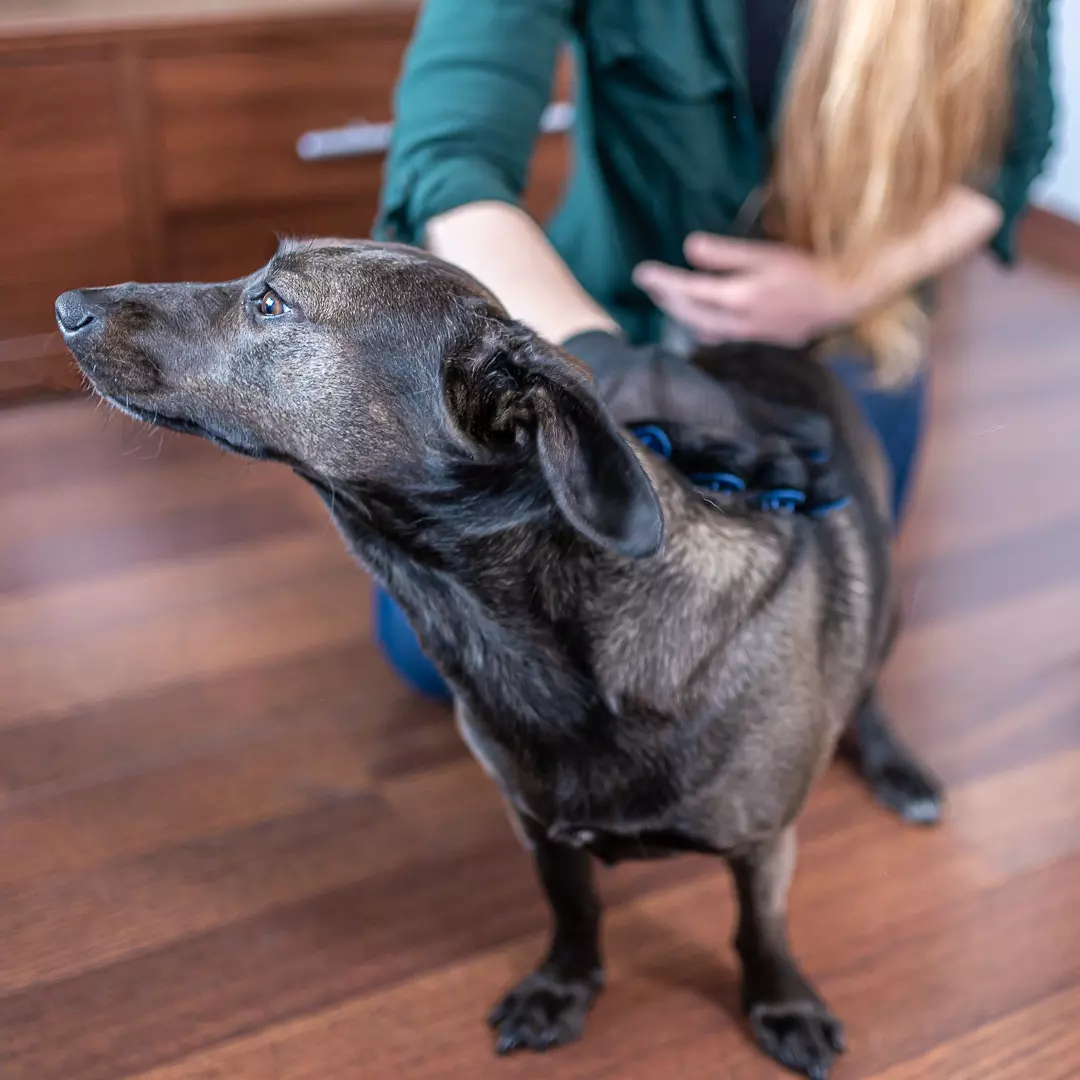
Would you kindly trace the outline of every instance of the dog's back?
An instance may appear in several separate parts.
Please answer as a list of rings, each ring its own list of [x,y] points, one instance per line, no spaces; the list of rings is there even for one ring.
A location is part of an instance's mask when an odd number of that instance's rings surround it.
[[[826,369],[801,353],[749,347],[702,350],[695,362],[731,392],[751,426],[763,426],[764,413],[775,405],[825,414],[834,427],[833,463],[853,497],[845,509],[820,519],[718,508],[695,493],[669,465],[650,456],[647,465],[664,507],[668,538],[664,555],[628,571],[622,567],[609,587],[599,589],[580,611],[602,695],[623,719],[622,736],[636,740],[643,760],[677,760],[683,821],[704,813],[714,844],[743,842],[745,832],[774,829],[795,813],[814,777],[831,755],[842,730],[873,686],[890,627],[888,474],[878,445],[843,387]],[[667,719],[665,724],[644,719],[635,736],[628,736],[630,716]],[[611,768],[612,762],[593,758],[591,773]]]
[[[794,408],[827,418],[833,434],[833,467],[839,470],[844,488],[852,494],[852,512],[845,516],[823,519],[818,526],[818,538],[823,547],[834,604],[850,612],[861,596],[867,596],[872,624],[866,643],[865,660],[872,678],[883,661],[894,631],[897,614],[891,563],[892,519],[892,475],[883,449],[849,390],[829,367],[802,351],[771,346],[745,345],[702,349],[694,358],[695,365],[726,385],[735,396],[741,409],[761,427],[768,422],[769,410],[776,406]],[[836,642],[841,657],[859,653],[856,640]]]
[[[751,414],[778,405],[825,413],[835,426],[833,459],[852,498],[845,508],[823,518],[765,513],[706,500],[665,460],[641,454],[665,512],[666,544],[659,556],[633,564],[601,554],[548,562],[536,585],[540,606],[556,612],[575,659],[584,659],[602,717],[589,722],[589,745],[553,735],[515,736],[516,747],[495,746],[484,734],[492,718],[464,716],[473,748],[493,767],[521,811],[544,820],[569,817],[634,838],[660,833],[684,846],[723,850],[782,827],[794,814],[877,675],[889,620],[889,574],[886,476],[876,444],[844,392],[814,361],[797,354],[746,349],[703,351],[698,363],[726,386],[752,428],[762,422]],[[549,660],[557,671],[571,658]]]

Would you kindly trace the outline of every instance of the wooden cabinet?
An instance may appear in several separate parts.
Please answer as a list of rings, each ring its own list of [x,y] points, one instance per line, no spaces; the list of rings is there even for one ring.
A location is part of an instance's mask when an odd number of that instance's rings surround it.
[[[381,156],[305,163],[297,156],[297,141],[306,131],[340,126],[360,118],[377,121],[390,120],[391,96],[412,20],[371,20],[351,33],[328,34],[319,25],[236,36],[209,48],[200,42],[163,45],[146,60],[146,94],[156,136],[155,172],[158,186],[161,262],[159,277],[218,280],[249,272],[273,253],[279,234],[367,236],[376,212],[383,161]]]
[[[78,385],[78,377],[54,344],[53,302],[58,293],[80,282],[130,279],[133,271],[132,240],[128,230],[127,203],[128,174],[114,65],[105,56],[80,53],[61,63],[42,58],[10,59],[0,65],[0,244],[5,254],[0,260],[0,393],[26,383],[56,388]]]
[[[393,88],[417,8],[405,0],[339,0],[328,7],[305,0],[262,7],[247,0],[200,0],[201,17],[190,22],[161,6],[124,2],[125,20],[107,19],[109,0],[78,0],[84,20],[77,25],[59,20],[46,29],[12,25],[0,10],[0,236],[7,255],[0,263],[0,402],[42,390],[75,387],[80,381],[55,332],[52,307],[56,295],[68,288],[130,280],[219,280],[250,272],[271,255],[280,235],[368,236],[376,210],[383,161],[380,155],[308,163],[297,156],[297,139],[307,131],[390,119]],[[558,200],[567,163],[564,136],[541,138],[526,204],[538,218],[546,218]]]
[[[390,119],[391,93],[406,41],[393,27],[382,27],[382,32],[329,41],[313,31],[298,35],[237,39],[220,51],[184,50],[177,55],[156,56],[149,65],[150,96],[160,134],[161,198],[169,210],[355,197],[360,187],[369,195],[378,188],[378,159],[308,163],[297,158],[296,141],[307,130],[343,125],[358,117],[381,122]]]
[[[0,126],[4,147],[0,169],[0,236],[8,256],[0,260],[0,338],[53,330],[52,305],[57,288],[97,273],[122,281],[133,272],[125,206],[126,171],[123,139],[117,111],[117,88],[112,65],[100,58],[82,58],[67,64],[31,63],[0,66]]]

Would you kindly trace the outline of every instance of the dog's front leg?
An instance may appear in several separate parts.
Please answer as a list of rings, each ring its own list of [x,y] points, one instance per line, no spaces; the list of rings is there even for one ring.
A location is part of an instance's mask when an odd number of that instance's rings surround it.
[[[523,822],[554,920],[554,936],[544,962],[503,999],[488,1020],[498,1034],[496,1047],[500,1054],[523,1048],[540,1051],[573,1041],[581,1035],[586,1015],[603,984],[599,939],[600,905],[593,886],[591,857],[584,851],[550,839],[538,825]]]
[[[735,941],[743,969],[743,1002],[754,1036],[763,1050],[781,1063],[816,1080],[825,1080],[835,1055],[844,1051],[842,1025],[831,1013],[791,958],[787,939],[786,916],[788,887],[794,870],[796,846],[794,826],[790,826],[776,837],[728,860],[735,879],[740,908],[738,928]]]

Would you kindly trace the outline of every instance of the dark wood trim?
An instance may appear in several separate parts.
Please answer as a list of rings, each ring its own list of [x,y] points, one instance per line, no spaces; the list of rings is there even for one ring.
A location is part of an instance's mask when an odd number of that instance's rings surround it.
[[[0,339],[0,364],[28,361],[51,355],[58,355],[66,352],[61,336],[58,332],[29,335],[10,339]]]
[[[1021,254],[1061,271],[1073,274],[1080,274],[1080,222],[1042,208],[1035,207],[1028,212],[1020,227],[1019,246]]]
[[[35,398],[60,394],[70,394],[81,387],[83,380],[59,333],[32,335],[14,339],[0,340],[0,408]]]
[[[256,38],[292,37],[316,27],[327,32],[355,33],[358,20],[362,20],[365,32],[371,36],[392,35],[411,30],[420,6],[417,0],[356,0],[354,4],[322,7],[316,4],[299,6],[294,10],[273,8],[260,14],[233,12],[200,15],[199,19],[191,19],[180,12],[175,18],[141,21],[137,19],[79,23],[66,26],[23,28],[7,25],[0,18],[0,55],[10,53],[52,53],[70,48],[109,47],[121,42],[136,41],[169,49],[176,44],[202,44],[209,38],[229,38],[246,35]]]

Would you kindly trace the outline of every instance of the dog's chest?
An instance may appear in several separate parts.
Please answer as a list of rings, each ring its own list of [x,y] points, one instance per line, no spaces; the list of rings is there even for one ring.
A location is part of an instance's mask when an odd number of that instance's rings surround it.
[[[712,852],[716,850],[706,839],[709,829],[695,826],[692,816],[687,816],[683,792],[670,780],[670,770],[655,758],[647,769],[632,755],[622,755],[616,751],[561,754],[557,761],[545,760],[527,764],[486,732],[484,724],[476,722],[459,702],[455,711],[459,731],[476,760],[500,788],[516,816],[532,831],[540,831],[561,843],[587,850],[604,863],[660,858],[680,852]]]

